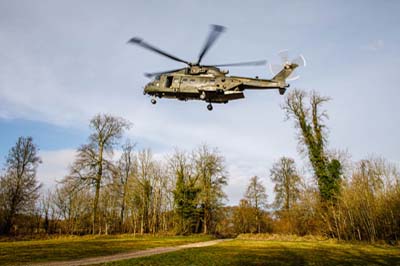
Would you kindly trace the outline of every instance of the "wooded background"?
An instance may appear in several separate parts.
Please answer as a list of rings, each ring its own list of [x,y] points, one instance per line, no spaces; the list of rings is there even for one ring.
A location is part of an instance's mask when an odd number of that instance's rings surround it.
[[[31,137],[19,137],[15,145],[10,149],[0,179],[0,230],[2,234],[15,236],[29,234],[72,234],[76,235],[128,233],[139,234],[190,234],[199,233],[232,236],[242,233],[273,233],[307,235],[322,235],[345,240],[360,240],[372,242],[382,240],[391,243],[399,242],[400,226],[400,175],[396,165],[380,157],[369,157],[358,162],[351,162],[347,153],[327,148],[328,133],[325,122],[328,117],[323,106],[330,98],[321,96],[316,92],[294,90],[286,96],[282,107],[287,119],[294,123],[300,151],[306,158],[313,176],[310,181],[300,174],[293,159],[286,157],[278,158],[268,174],[274,186],[275,195],[267,195],[261,177],[249,177],[248,184],[243,190],[243,197],[238,206],[224,206],[226,196],[223,191],[228,179],[224,156],[215,148],[202,144],[192,151],[176,150],[162,160],[155,160],[150,149],[136,150],[134,141],[123,141],[124,131],[130,128],[130,123],[122,118],[100,113],[91,119],[89,126],[92,132],[87,141],[78,148],[76,158],[71,164],[69,174],[54,188],[44,191],[37,180],[36,171],[41,162],[37,147]],[[121,156],[114,161],[114,150],[122,150]],[[273,197],[273,203],[269,205],[266,197]]]

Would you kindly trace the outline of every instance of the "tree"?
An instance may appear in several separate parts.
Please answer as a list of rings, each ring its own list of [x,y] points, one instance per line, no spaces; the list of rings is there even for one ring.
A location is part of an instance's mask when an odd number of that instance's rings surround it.
[[[35,203],[39,196],[39,190],[42,186],[38,182],[36,175],[37,168],[41,161],[41,160],[37,153],[37,147],[33,142],[32,137],[19,137],[14,147],[12,147],[7,156],[5,165],[6,171],[4,175],[0,177],[0,194],[4,218],[1,229],[1,233],[9,234],[14,222],[15,217],[17,214],[27,212],[33,208]]]
[[[222,190],[222,186],[227,184],[225,173],[224,158],[215,150],[211,151],[207,145],[202,145],[194,152],[193,157],[195,168],[195,174],[198,181],[200,190],[199,197],[199,203],[201,207],[200,214],[204,234],[211,233],[214,227],[215,229],[216,215],[222,205],[222,201],[226,196]]]
[[[300,185],[301,179],[297,172],[294,160],[286,157],[282,157],[279,161],[274,164],[270,172],[271,181],[275,183],[274,190],[275,194],[274,207],[288,211],[289,211],[296,201],[298,200],[300,192]]]
[[[122,146],[122,154],[117,164],[118,169],[117,178],[117,188],[121,198],[120,201],[120,228],[121,230],[125,221],[125,217],[128,193],[129,184],[134,175],[137,175],[137,161],[133,153],[134,145],[128,141]]]
[[[72,234],[77,233],[81,234],[90,232],[92,223],[91,212],[90,210],[92,206],[90,192],[88,187],[84,187],[77,189],[76,184],[78,180],[72,179],[64,179],[60,185],[56,187],[54,195],[53,204],[61,223],[60,230],[68,234]]]
[[[78,150],[78,154],[76,160],[71,168],[71,177],[78,180],[82,185],[86,185],[94,187],[95,193],[93,204],[93,209],[92,232],[94,234],[96,230],[96,224],[98,220],[98,206],[101,186],[105,176],[109,177],[112,175],[113,165],[111,160],[107,159],[107,155],[112,155],[114,147],[116,146],[124,131],[130,128],[130,124],[122,118],[113,116],[106,114],[99,114],[90,120],[90,127],[93,131],[89,138],[89,143],[81,146]]]
[[[300,146],[302,151],[307,153],[317,179],[319,190],[322,201],[326,202],[335,200],[339,192],[341,177],[341,165],[339,161],[335,159],[329,159],[325,151],[327,138],[326,127],[324,124],[324,119],[328,118],[326,111],[321,110],[321,106],[331,98],[321,96],[315,92],[308,94],[304,91],[298,90],[294,90],[285,97],[285,102],[282,108],[285,111],[287,120],[293,118],[295,121],[295,127],[299,129],[300,133],[298,137]],[[310,101],[309,106],[306,105],[305,100],[308,96]]]
[[[193,167],[186,153],[176,150],[174,154],[168,160],[170,170],[175,179],[175,189],[173,190],[175,211],[178,222],[176,227],[177,233],[184,234],[195,233],[196,227],[195,229],[197,206],[197,197],[200,191],[199,187],[197,185],[197,179],[193,172]]]
[[[267,205],[267,196],[265,187],[263,185],[259,179],[258,176],[253,176],[250,180],[250,181],[245,194],[245,197],[251,207],[254,208],[255,214],[255,219],[257,228],[257,232],[260,233],[261,231],[261,217],[262,209],[266,207]]]
[[[234,225],[235,232],[239,234],[244,233],[251,233],[258,229],[256,224],[255,226],[254,219],[254,208],[249,204],[248,200],[245,199],[241,199],[238,206],[235,207],[233,211],[233,217],[232,221]]]
[[[44,229],[47,234],[51,233],[51,223],[53,219],[54,221],[54,213],[52,209],[52,204],[53,194],[51,190],[50,189],[44,194],[42,194],[41,198],[40,198],[38,206],[39,214],[39,220],[44,217],[43,225]]]
[[[150,219],[152,203],[154,188],[153,184],[154,180],[155,168],[155,162],[153,159],[152,153],[148,148],[147,150],[143,150],[138,153],[138,176],[136,182],[137,182],[135,190],[138,203],[140,217],[141,229],[141,234],[145,233],[149,233],[150,227]]]
[[[400,174],[396,165],[389,162],[382,158],[370,157],[370,158],[362,160],[355,165],[350,179],[342,185],[342,191],[337,204],[336,208],[331,210],[333,219],[324,222],[328,225],[328,232],[332,235],[340,239],[353,240],[365,240],[373,242],[379,239],[384,240],[390,243],[394,243],[399,240],[400,232],[400,197]]]

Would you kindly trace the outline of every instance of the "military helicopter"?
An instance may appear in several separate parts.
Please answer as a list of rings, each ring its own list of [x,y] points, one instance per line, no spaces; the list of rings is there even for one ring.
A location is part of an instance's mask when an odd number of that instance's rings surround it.
[[[290,85],[285,82],[292,76],[292,80],[299,77],[293,75],[293,71],[300,66],[305,66],[306,62],[303,56],[299,56],[293,60],[289,61],[288,52],[286,49],[278,53],[283,61],[281,65],[270,65],[270,69],[274,76],[272,79],[267,79],[233,76],[227,76],[229,71],[220,69],[220,67],[249,66],[261,65],[266,64],[266,60],[226,64],[206,65],[201,64],[203,57],[215,42],[221,33],[225,31],[225,27],[218,25],[211,25],[211,30],[198,58],[197,62],[191,62],[181,59],[155,47],[147,43],[140,38],[136,37],[129,40],[128,43],[138,45],[144,48],[179,62],[186,64],[187,67],[166,71],[153,73],[145,73],[145,76],[154,79],[144,87],[144,93],[152,96],[151,103],[156,104],[156,98],[173,98],[184,101],[191,100],[201,100],[208,103],[207,108],[210,112],[213,108],[212,103],[227,103],[230,101],[244,98],[243,90],[248,89],[260,90],[267,89],[278,89],[282,96]]]

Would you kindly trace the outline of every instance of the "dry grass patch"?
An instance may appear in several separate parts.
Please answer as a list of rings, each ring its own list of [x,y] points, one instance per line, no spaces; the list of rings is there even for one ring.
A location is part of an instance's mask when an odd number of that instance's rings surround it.
[[[104,264],[103,265],[121,266],[134,265],[181,265],[262,265],[277,266],[290,265],[294,266],[305,265],[315,265],[334,266],[338,265],[351,266],[378,265],[377,266],[389,265],[400,265],[400,249],[396,247],[380,246],[364,244],[335,243],[328,241],[281,241],[249,240],[238,239],[231,241],[227,241],[214,246],[195,249],[190,249],[154,256]]]
[[[48,240],[14,241],[0,242],[0,265],[18,265],[33,262],[37,262],[60,261],[108,255],[124,252],[164,246],[174,246],[188,243],[205,241],[213,239],[212,237],[200,235],[190,236],[144,236],[122,235],[112,235],[110,236],[104,236],[62,237]]]

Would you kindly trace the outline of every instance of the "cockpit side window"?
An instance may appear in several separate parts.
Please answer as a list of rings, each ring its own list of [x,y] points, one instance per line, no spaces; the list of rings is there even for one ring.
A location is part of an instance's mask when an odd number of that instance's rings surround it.
[[[166,80],[165,85],[166,88],[170,88],[172,84],[173,78],[173,76],[167,76]]]

